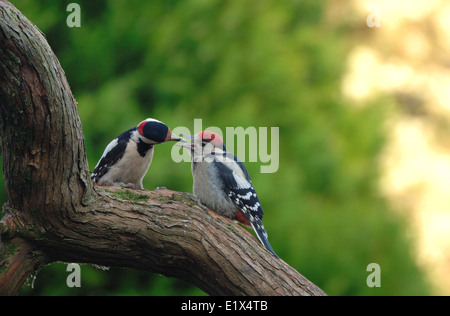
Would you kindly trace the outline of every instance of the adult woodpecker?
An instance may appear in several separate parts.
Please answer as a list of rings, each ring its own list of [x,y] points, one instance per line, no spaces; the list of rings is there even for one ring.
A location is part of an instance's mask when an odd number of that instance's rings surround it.
[[[136,189],[143,189],[142,181],[150,166],[153,157],[155,145],[169,141],[180,141],[182,139],[171,132],[167,125],[156,119],[149,118],[139,123],[136,127],[128,130],[118,136],[109,143],[91,175],[92,180],[99,185],[106,186],[110,186],[116,184]]]
[[[252,227],[261,243],[273,254],[278,258],[271,246],[268,240],[268,235],[262,223],[263,213],[262,207],[247,170],[242,162],[235,156],[227,150],[220,135],[209,131],[202,131],[192,137],[192,145],[183,145],[181,146],[189,149],[192,156],[193,193],[199,202],[205,206],[226,217],[236,220],[245,225]]]

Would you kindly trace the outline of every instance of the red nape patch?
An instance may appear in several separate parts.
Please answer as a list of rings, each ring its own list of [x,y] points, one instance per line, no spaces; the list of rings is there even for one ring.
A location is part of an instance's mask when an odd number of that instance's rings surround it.
[[[141,136],[144,136],[143,131],[144,126],[148,123],[148,121],[144,121],[140,123],[138,127],[138,131]]]
[[[244,215],[242,211],[238,210],[237,209],[234,215],[235,215],[235,219],[241,223],[242,224],[248,226],[250,226],[250,222],[248,218]]]

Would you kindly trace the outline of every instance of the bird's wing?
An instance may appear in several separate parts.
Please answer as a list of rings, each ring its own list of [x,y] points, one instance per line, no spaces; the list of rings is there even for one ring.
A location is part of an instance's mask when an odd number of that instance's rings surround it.
[[[228,154],[224,159],[219,161],[215,160],[213,162],[218,170],[218,175],[222,181],[224,187],[223,188],[237,208],[241,210],[248,219],[252,222],[252,217],[257,217],[262,220],[263,214],[263,210],[256,192],[253,186],[247,170],[242,162],[241,162],[233,155],[231,160]]]
[[[133,128],[119,135],[118,137],[111,141],[105,149],[103,154],[96,166],[91,176],[94,182],[97,182],[100,178],[106,174],[110,167],[117,163],[123,156],[126,148],[131,136],[132,131],[137,128]]]

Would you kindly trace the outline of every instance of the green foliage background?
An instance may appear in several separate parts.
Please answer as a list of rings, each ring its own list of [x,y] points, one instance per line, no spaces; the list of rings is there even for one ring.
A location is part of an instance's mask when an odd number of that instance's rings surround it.
[[[61,63],[77,101],[86,141],[87,156],[92,171],[109,140],[148,117],[158,118],[172,127],[185,126],[193,130],[193,118],[202,118],[204,126],[218,126],[224,131],[227,126],[280,127],[280,163],[277,173],[260,173],[261,162],[246,162],[265,211],[264,221],[273,248],[287,262],[330,295],[407,295],[428,294],[430,289],[422,271],[414,260],[414,236],[410,236],[409,221],[390,207],[377,190],[379,172],[378,159],[385,142],[383,124],[389,114],[391,101],[383,97],[363,106],[350,106],[340,93],[341,78],[345,70],[346,55],[365,28],[364,21],[352,21],[351,17],[328,15],[331,1],[320,0],[133,0],[80,0],[82,28],[69,28],[66,24],[68,1],[12,0],[14,4],[44,32]],[[55,263],[43,269],[22,291],[29,295],[135,295],[186,295],[203,293],[186,283],[145,272],[113,268],[106,272],[82,265],[82,288],[67,288],[65,264]],[[171,145],[163,144],[156,149],[154,161],[143,184],[149,190],[163,185],[173,190],[191,192],[192,182],[189,163],[174,163],[170,158]],[[381,264],[381,288],[368,288],[366,266],[373,262]],[[5,201],[4,189],[0,188],[0,203]]]

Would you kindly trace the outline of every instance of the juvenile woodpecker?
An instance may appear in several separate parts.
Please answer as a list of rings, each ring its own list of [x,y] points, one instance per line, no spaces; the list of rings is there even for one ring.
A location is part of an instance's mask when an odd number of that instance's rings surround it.
[[[148,118],[140,123],[135,127],[128,130],[118,136],[109,143],[91,175],[92,180],[99,185],[108,186],[116,184],[136,189],[143,189],[142,181],[151,164],[154,152],[154,145],[169,141],[179,141],[183,139],[171,133],[171,130],[162,122],[152,118]]]
[[[189,149],[192,156],[193,193],[200,203],[209,208],[226,217],[236,220],[245,225],[252,227],[261,243],[273,254],[278,258],[268,241],[268,235],[262,223],[263,213],[262,207],[247,170],[242,162],[225,148],[223,141],[220,135],[207,131],[201,131],[192,138],[192,145],[183,145],[181,146]]]

